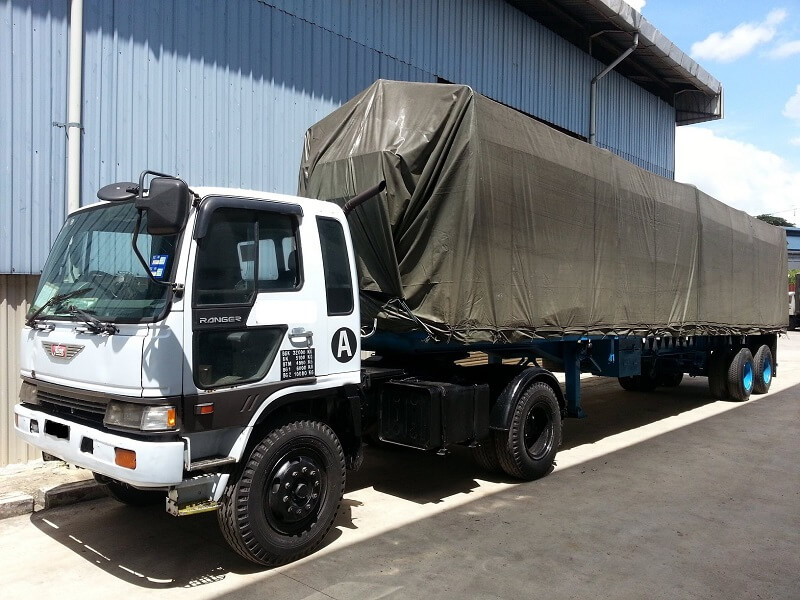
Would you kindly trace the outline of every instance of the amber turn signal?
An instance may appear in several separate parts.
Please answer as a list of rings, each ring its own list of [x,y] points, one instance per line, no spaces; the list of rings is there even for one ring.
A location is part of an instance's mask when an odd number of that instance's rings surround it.
[[[119,448],[115,448],[115,463],[119,466],[134,470],[136,467],[136,453],[133,451]]]

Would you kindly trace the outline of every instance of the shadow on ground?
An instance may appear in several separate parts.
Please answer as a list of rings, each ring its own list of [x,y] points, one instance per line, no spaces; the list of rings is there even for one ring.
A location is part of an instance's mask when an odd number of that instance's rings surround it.
[[[39,529],[92,564],[118,578],[142,588],[191,588],[218,582],[230,573],[245,574],[263,571],[230,551],[218,530],[214,513],[184,518],[170,517],[161,507],[131,508],[106,499],[83,503],[80,509],[56,509],[34,514],[30,520]],[[417,550],[411,546],[420,541],[397,532],[389,537],[400,540],[399,553],[435,553],[432,573],[448,567],[444,558],[452,549],[457,555],[468,551],[472,559],[486,543],[491,546],[490,559],[479,560],[479,568],[490,571],[512,561],[530,562],[530,555],[517,547],[504,556],[496,546],[506,535],[519,542],[515,528],[521,527],[520,514],[541,510],[545,522],[553,517],[544,515],[562,505],[568,513],[600,492],[562,486],[581,474],[581,470],[567,469],[536,482],[524,483],[486,499],[473,508],[480,516],[459,524],[458,533],[442,547],[442,538],[452,535],[449,530],[430,533],[430,541]],[[480,484],[478,480],[512,482],[514,480],[485,474],[472,462],[468,448],[456,448],[447,458],[406,449],[368,448],[363,470],[348,474],[347,493],[371,486],[381,492],[417,503],[437,503],[451,496],[471,494]],[[623,392],[614,381],[587,384],[583,400],[589,419],[566,421],[563,448],[570,448],[668,417],[710,402],[704,379],[664,393],[642,394]],[[622,529],[625,520],[623,506],[629,505],[633,521],[645,519],[646,512],[664,504],[651,496],[632,497],[623,470],[618,467],[610,472],[617,475],[604,483],[629,494],[616,498],[614,512]],[[359,508],[360,502],[346,498],[325,545],[333,544],[347,528],[354,528],[352,513]],[[680,472],[681,461],[693,459],[691,453],[681,457],[681,448],[669,457],[670,466],[658,462],[664,457],[642,454],[642,461],[653,460],[652,470],[666,469],[665,476]],[[549,546],[548,537],[560,533],[547,527],[537,526],[529,533],[528,552],[538,554]],[[572,521],[561,516],[551,526],[572,530],[576,525],[590,531],[598,524],[577,514]],[[385,539],[364,545],[366,549],[377,543],[379,560],[392,565]],[[433,523],[420,522],[409,529],[439,528]],[[595,506],[588,513],[604,520],[604,511]],[[496,527],[508,527],[508,531],[498,532]],[[429,534],[419,532],[421,541]],[[328,563],[339,559],[321,558]]]

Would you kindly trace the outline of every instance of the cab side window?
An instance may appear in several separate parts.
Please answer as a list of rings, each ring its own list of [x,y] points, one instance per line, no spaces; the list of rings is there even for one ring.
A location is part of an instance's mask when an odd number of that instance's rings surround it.
[[[341,223],[331,218],[318,217],[317,221],[322,252],[323,265],[327,302],[327,310],[329,315],[346,315],[352,313],[354,304],[350,266],[345,236]]]
[[[294,216],[233,208],[220,208],[213,213],[206,235],[199,241],[195,282],[195,301],[197,305],[250,304],[256,291],[289,291],[300,287],[301,278],[297,239],[297,222]]]

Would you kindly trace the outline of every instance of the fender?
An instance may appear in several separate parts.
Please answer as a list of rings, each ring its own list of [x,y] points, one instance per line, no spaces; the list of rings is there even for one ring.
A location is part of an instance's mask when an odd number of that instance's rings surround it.
[[[524,370],[511,380],[500,395],[491,410],[489,423],[490,429],[508,431],[511,423],[514,408],[519,397],[529,386],[538,381],[545,382],[553,388],[563,415],[566,409],[563,393],[556,377],[549,371],[537,366],[532,366]]]
[[[351,416],[354,421],[353,427],[358,428],[360,433],[360,397],[355,398],[355,403],[353,397],[360,381],[360,370],[358,373],[359,381],[354,383],[352,373],[343,373],[325,377],[324,380],[318,379],[310,386],[285,387],[263,398],[253,407],[254,411],[249,421],[240,434],[227,455],[236,459],[237,462],[241,461],[253,430],[278,409],[282,407],[296,402],[310,399],[334,396],[344,393],[341,397],[343,402],[350,407]]]

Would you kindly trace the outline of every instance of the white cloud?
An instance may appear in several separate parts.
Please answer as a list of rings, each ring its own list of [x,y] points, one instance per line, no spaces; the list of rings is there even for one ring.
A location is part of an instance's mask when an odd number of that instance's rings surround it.
[[[800,125],[800,85],[797,85],[796,92],[787,102],[784,108],[783,115],[790,119],[797,121]]]
[[[800,210],[797,215],[781,212],[798,205],[797,191],[800,187],[800,172],[781,157],[750,144],[719,136],[709,129],[693,126],[678,128],[676,134],[676,179],[685,183],[690,183],[719,200],[752,215],[779,212],[781,216],[792,222],[800,222]]]
[[[716,60],[720,62],[731,62],[748,54],[757,46],[772,40],[776,33],[778,25],[787,17],[786,10],[778,9],[770,12],[761,23],[742,23],[727,33],[719,32],[712,33],[704,40],[694,43],[691,48],[691,54],[698,59]]]
[[[800,146],[800,137],[798,137],[790,140],[790,143],[793,145]]]
[[[789,57],[800,53],[800,40],[792,41],[781,43],[769,52],[769,56],[772,58],[780,59]]]
[[[640,12],[642,12],[642,10],[646,4],[646,0],[625,0],[631,7]]]

